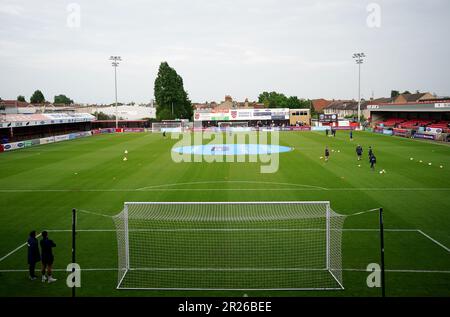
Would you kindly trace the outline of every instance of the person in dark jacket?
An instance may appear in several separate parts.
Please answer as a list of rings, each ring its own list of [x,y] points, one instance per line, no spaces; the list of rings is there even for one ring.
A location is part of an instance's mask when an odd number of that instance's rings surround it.
[[[371,146],[369,146],[368,152],[369,160],[370,162],[370,158],[373,156],[371,155],[374,155],[373,151]]]
[[[324,152],[325,156],[325,161],[328,162],[330,154],[328,147],[325,148],[325,154]]]
[[[370,156],[370,161],[371,169],[374,170],[375,170],[376,159],[375,155],[372,154],[371,158]]]
[[[38,241],[36,237],[36,230],[35,232],[34,230],[30,232],[29,237],[27,241],[28,253],[29,277],[32,280],[38,279],[37,278],[35,274],[35,269],[36,263],[38,263],[41,259],[39,249]]]
[[[51,283],[56,281],[57,280],[52,277],[52,267],[54,260],[54,256],[52,250],[56,245],[53,241],[48,238],[48,232],[43,230],[42,235],[42,240],[40,241],[42,260],[42,282],[48,281],[48,283]]]
[[[356,148],[356,152],[358,159],[358,161],[360,161],[362,156],[363,150],[364,149],[360,146],[362,145],[358,145]]]

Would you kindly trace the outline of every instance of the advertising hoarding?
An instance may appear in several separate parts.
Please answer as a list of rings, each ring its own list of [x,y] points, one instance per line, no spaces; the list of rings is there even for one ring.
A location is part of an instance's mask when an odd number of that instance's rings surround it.
[[[212,110],[208,112],[202,111],[194,111],[194,121],[242,121],[275,120],[289,120],[289,109],[285,108],[273,108],[271,109],[232,109]]]

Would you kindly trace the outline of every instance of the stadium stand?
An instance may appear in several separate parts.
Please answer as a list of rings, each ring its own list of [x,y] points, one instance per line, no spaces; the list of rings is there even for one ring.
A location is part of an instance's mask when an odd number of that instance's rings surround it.
[[[386,121],[377,122],[377,125],[381,125],[381,124],[385,126],[386,127],[394,127],[398,124],[404,123],[405,119],[397,118],[390,118],[388,119],[384,120]]]
[[[402,128],[406,129],[410,129],[423,126],[427,126],[433,122],[428,119],[413,119],[401,123],[399,127]]]

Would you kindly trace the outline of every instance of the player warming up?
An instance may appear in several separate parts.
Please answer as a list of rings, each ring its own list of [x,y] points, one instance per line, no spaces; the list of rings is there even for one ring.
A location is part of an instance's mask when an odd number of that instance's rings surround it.
[[[52,250],[52,248],[56,247],[56,245],[53,241],[48,238],[48,232],[43,230],[42,235],[42,239],[40,242],[42,258],[42,282],[48,281],[48,283],[51,283],[56,281],[57,280],[52,277],[52,267],[54,260],[54,256]]]
[[[369,162],[370,160],[370,165],[372,170],[375,170],[376,158],[374,154],[373,153],[370,157]]]
[[[327,146],[325,149],[325,161],[328,162],[330,154],[330,152]]]
[[[362,159],[363,149],[361,146],[362,145],[358,145],[356,148],[356,152],[358,159],[359,162]]]
[[[371,146],[370,145],[368,151],[369,161],[371,157],[373,155],[373,151]]]

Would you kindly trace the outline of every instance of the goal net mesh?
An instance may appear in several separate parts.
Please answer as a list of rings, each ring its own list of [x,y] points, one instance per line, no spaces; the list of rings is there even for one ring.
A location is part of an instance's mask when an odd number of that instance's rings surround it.
[[[342,289],[341,246],[341,238],[343,222],[345,217],[331,210],[328,202],[262,202],[240,203],[125,203],[124,210],[113,218],[116,226],[118,249],[118,289],[165,289],[268,290]]]

